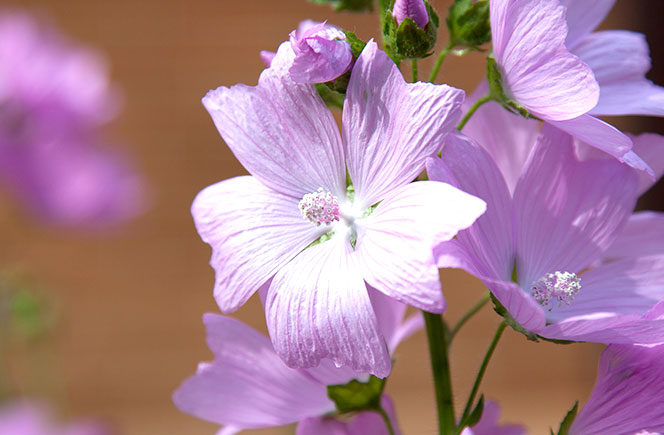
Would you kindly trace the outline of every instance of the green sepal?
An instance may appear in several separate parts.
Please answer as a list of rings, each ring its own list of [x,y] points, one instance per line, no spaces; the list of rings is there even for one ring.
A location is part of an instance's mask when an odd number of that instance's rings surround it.
[[[328,397],[335,403],[336,408],[339,413],[344,413],[371,410],[376,410],[381,408],[381,398],[385,385],[385,379],[378,378],[372,375],[367,382],[361,382],[357,380],[353,380],[346,384],[327,386]]]
[[[548,338],[538,335],[537,337],[542,340],[545,341],[557,344],[568,345],[570,344],[581,343],[577,341],[565,340],[556,339]]]
[[[347,11],[356,12],[373,11],[373,0],[309,0],[310,2],[320,4],[328,4],[337,11]]]
[[[356,36],[353,32],[348,31],[344,31],[346,36],[346,40],[349,44],[354,58],[358,58],[368,42],[363,41]]]
[[[484,407],[484,395],[481,395],[475,407],[471,413],[459,424],[459,429],[463,429],[465,427],[471,427],[477,424],[480,420],[482,416]]]
[[[331,88],[328,83],[320,83],[314,85],[319,95],[328,107],[342,109],[344,104],[345,96],[344,94],[338,91]]]
[[[471,0],[456,0],[449,9],[448,16],[446,20],[451,42],[454,47],[464,47],[472,49],[476,49],[480,46],[491,41],[491,32],[489,16],[489,0],[483,0],[475,1]]]
[[[508,311],[498,300],[491,292],[490,297],[494,305],[494,311],[501,316],[510,327],[516,331],[522,334],[530,341],[539,342],[538,337],[535,333],[526,329],[517,322],[511,315]]]
[[[425,58],[431,55],[435,46],[440,22],[438,14],[426,0],[425,4],[429,18],[429,21],[424,29],[419,28],[413,20],[406,17],[398,27],[391,10],[385,10],[383,18],[383,38],[385,50],[392,59],[397,63],[402,60],[411,59],[418,59]]]
[[[574,405],[568,412],[562,421],[559,428],[557,435],[568,435],[571,426],[576,417],[578,409],[578,401],[576,401]]]
[[[500,103],[506,110],[519,115],[527,119],[541,120],[539,118],[531,114],[522,106],[505,94],[502,84],[502,76],[494,57],[491,55],[487,57],[487,77],[489,84],[490,94],[492,99]]]

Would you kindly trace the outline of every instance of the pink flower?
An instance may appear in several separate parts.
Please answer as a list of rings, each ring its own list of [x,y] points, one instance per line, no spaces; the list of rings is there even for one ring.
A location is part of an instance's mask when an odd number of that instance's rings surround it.
[[[267,337],[234,319],[207,313],[203,318],[207,328],[207,342],[215,357],[214,361],[200,364],[197,373],[185,381],[174,394],[173,399],[178,409],[199,418],[226,426],[224,433],[234,433],[240,430],[284,425],[299,422],[297,431],[298,435],[315,434],[387,434],[386,424],[376,412],[361,412],[349,421],[342,421],[335,418],[336,409],[327,392],[327,386],[345,384],[355,378],[365,382],[369,375],[355,373],[347,368],[337,368],[328,360],[323,360],[317,368],[297,369],[288,368],[274,351]],[[372,302],[379,316],[382,331],[387,340],[390,351],[394,351],[398,343],[422,326],[422,316],[416,315],[403,322],[406,307],[376,292],[371,292]],[[382,396],[382,404],[390,416],[395,431],[399,433],[392,404],[388,396]]]
[[[124,158],[99,146],[97,127],[114,116],[118,107],[118,94],[109,82],[105,65],[97,53],[75,46],[51,28],[37,25],[28,15],[5,13],[0,16],[0,176],[8,188],[38,216],[54,223],[75,226],[98,226],[116,222],[135,215],[140,209],[140,182]]]
[[[423,29],[427,26],[429,19],[427,9],[423,0],[396,0],[393,7],[393,14],[398,26],[406,18],[410,18],[416,23],[419,28]]]
[[[485,404],[480,421],[474,426],[464,428],[460,435],[525,435],[526,431],[523,426],[511,424],[501,425],[499,424],[500,414],[500,408],[498,404],[488,400]]]
[[[96,422],[88,420],[83,420],[65,425],[58,424],[53,422],[46,406],[38,402],[18,401],[14,402],[6,403],[0,408],[0,434],[5,435],[107,435],[111,433],[100,424]]]
[[[664,320],[640,317],[664,297],[664,255],[648,252],[629,256],[620,254],[613,258],[606,257],[621,236],[641,189],[638,172],[609,158],[589,158],[583,161],[577,157],[572,137],[546,124],[511,193],[500,170],[486,151],[467,138],[457,137],[449,140],[442,153],[442,160],[432,159],[427,164],[431,180],[454,182],[456,186],[482,198],[489,204],[487,212],[469,229],[458,234],[456,240],[441,244],[437,250],[440,267],[460,267],[482,279],[496,297],[523,327],[541,336],[554,339],[611,343],[656,343],[664,340]],[[520,136],[510,132],[510,124],[502,123],[506,139]],[[505,151],[493,151],[493,155],[507,154],[512,147],[500,142]],[[636,253],[638,248],[628,240],[621,245]],[[661,240],[661,233],[650,236]]]
[[[631,150],[632,144],[629,138],[612,126],[591,115],[602,113],[593,111],[600,98],[600,87],[594,75],[602,70],[594,70],[570,50],[564,6],[557,0],[492,0],[490,6],[493,52],[502,77],[504,90],[507,95],[534,115],[564,131],[636,168],[649,171],[648,166]],[[574,26],[581,26],[593,20],[598,10],[604,10],[604,6],[595,8],[597,1],[589,9],[585,2],[576,2],[575,10],[580,16],[571,18]],[[608,51],[612,59],[620,58],[613,43]],[[574,43],[578,37],[578,32],[570,35]],[[587,9],[592,11],[585,15]]]
[[[445,306],[432,249],[436,242],[451,239],[459,229],[466,228],[484,211],[485,203],[442,182],[410,182],[423,170],[425,159],[437,153],[458,119],[463,92],[449,87],[422,83],[407,84],[393,62],[370,41],[352,71],[343,112],[343,141],[332,115],[311,85],[292,83],[287,71],[293,56],[289,46],[282,44],[270,68],[263,72],[256,87],[241,85],[210,91],[203,101],[224,140],[252,176],[233,178],[208,187],[197,196],[191,208],[199,235],[214,248],[211,263],[216,272],[215,297],[223,313],[236,311],[259,287],[267,288],[266,314],[269,332],[276,351],[291,367],[314,367],[323,358],[383,377],[389,373],[390,363],[367,292],[368,285],[399,301],[433,312],[442,312]],[[346,188],[346,172],[354,184],[352,190]]]

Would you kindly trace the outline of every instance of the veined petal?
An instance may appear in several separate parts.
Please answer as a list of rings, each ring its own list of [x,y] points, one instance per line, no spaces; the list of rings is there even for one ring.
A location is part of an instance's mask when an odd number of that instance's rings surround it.
[[[658,180],[664,175],[664,136],[652,133],[645,133],[638,136],[630,136],[634,144],[633,151],[639,155],[647,164],[652,169],[652,173],[643,172],[639,172],[640,183],[638,195],[645,193]]]
[[[479,197],[487,203],[487,211],[469,228],[460,232],[457,236],[457,241],[476,259],[482,274],[496,278],[509,280],[513,273],[515,250],[512,229],[512,201],[503,176],[487,152],[469,138],[454,133],[449,139],[441,154],[441,159],[429,159],[427,163],[429,178],[434,181],[447,182],[472,195]]]
[[[364,278],[368,284],[387,295],[405,303],[430,312],[442,312],[445,307],[440,285],[438,271],[432,250],[437,244],[451,239],[461,230],[467,228],[485,211],[486,205],[483,201],[448,184],[430,181],[412,183],[397,189],[379,204],[371,216],[357,221],[357,238],[356,247]]]
[[[546,322],[544,310],[534,299],[517,285],[512,282],[491,279],[487,277],[480,277],[483,282],[517,322],[526,329],[531,331],[538,332],[544,327]]]
[[[396,348],[400,342],[406,339],[418,330],[423,327],[423,317],[418,313],[413,314],[409,318],[404,319],[406,312],[407,306],[388,296],[370,287],[369,288],[369,293],[374,311],[375,311],[378,321],[380,330],[387,343],[390,354],[394,354]]]
[[[506,110],[496,102],[491,101],[482,105],[470,119],[464,128],[463,133],[473,139],[487,151],[500,170],[511,194],[512,193],[521,174],[528,157],[535,144],[540,128],[539,123],[534,120],[528,120]],[[488,84],[484,81],[464,103],[464,109],[468,110],[475,101],[489,92]],[[499,130],[500,134],[495,134]]]
[[[664,255],[664,213],[648,211],[645,211],[632,214],[617,238],[608,250],[603,253],[603,259],[612,259],[628,257],[634,257],[654,255]]]
[[[294,56],[288,42],[284,42],[280,47],[270,67],[262,72],[257,86],[252,87],[241,84],[230,87],[221,87],[211,91],[203,98],[203,103],[212,117],[219,132],[240,162],[249,172],[267,186],[278,192],[301,199],[304,194],[315,192],[320,186],[338,196],[345,192],[345,172],[343,150],[336,122],[311,84],[295,84],[283,70],[286,58]]]
[[[495,59],[500,68],[504,87],[508,94],[532,113],[543,119],[550,120],[563,120],[575,118],[587,112],[597,104],[599,93],[599,88],[591,69],[565,47],[567,28],[565,20],[565,8],[556,0],[491,0],[490,7],[493,47]]]
[[[618,345],[611,345],[603,352],[600,358],[597,380],[592,395],[586,404],[580,411],[570,429],[570,435],[596,435],[610,433],[632,434],[657,433],[664,433],[664,375],[662,371],[662,361],[664,357],[664,345],[653,347]]]
[[[615,4],[615,0],[596,0],[590,1],[568,0],[559,0],[562,5],[566,7],[566,20],[568,28],[568,32],[566,40],[566,46],[573,52],[575,47],[599,25],[606,17]]]
[[[546,274],[556,271],[580,272],[599,257],[613,242],[632,211],[636,200],[637,177],[634,171],[612,159],[596,159],[580,162],[575,155],[571,137],[545,124],[535,149],[515,190],[514,201],[517,255],[516,266],[519,283],[526,288]]]
[[[185,381],[173,395],[173,401],[180,410],[186,413],[211,422],[243,428],[257,428],[287,424],[334,410],[334,405],[327,395],[326,386],[317,382],[302,372],[286,367],[275,353],[267,337],[234,319],[207,313],[203,318],[207,328],[208,344],[215,354],[215,360],[211,363],[202,364],[196,374]]]
[[[314,367],[324,358],[329,358],[338,365],[347,365],[358,371],[371,373],[383,378],[389,374],[391,364],[386,344],[378,329],[378,325],[360,269],[357,264],[350,244],[342,235],[336,235],[330,240],[313,246],[303,251],[285,267],[276,274],[269,289],[266,310],[267,323],[275,350],[290,367]]]
[[[448,86],[425,83],[407,84],[393,61],[370,40],[353,68],[343,112],[343,137],[347,158],[348,170],[353,183],[359,208],[366,208],[383,199],[389,191],[412,181],[424,169],[425,159],[436,154],[442,148],[446,135],[453,130],[460,117],[464,92]]]
[[[242,306],[252,294],[282,267],[325,231],[325,226],[316,227],[302,217],[297,206],[297,200],[269,189],[253,177],[243,176],[226,180],[210,186],[200,192],[192,204],[192,215],[201,238],[212,247],[213,251],[210,263],[216,273],[214,296],[222,312],[231,312]]]

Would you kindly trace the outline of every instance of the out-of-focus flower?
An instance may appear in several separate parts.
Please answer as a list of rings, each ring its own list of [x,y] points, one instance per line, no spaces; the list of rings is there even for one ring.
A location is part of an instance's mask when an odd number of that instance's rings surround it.
[[[511,194],[499,169],[485,150],[467,138],[457,137],[449,139],[440,159],[430,159],[428,166],[430,179],[457,183],[458,187],[485,200],[490,205],[486,213],[469,229],[459,233],[456,240],[441,244],[437,251],[440,267],[460,267],[482,279],[496,297],[521,326],[541,336],[554,339],[611,343],[656,343],[664,340],[664,320],[640,317],[664,297],[664,255],[643,254],[606,260],[606,254],[620,236],[640,192],[638,172],[609,158],[591,158],[581,161],[576,155],[572,137],[546,123]]]
[[[360,375],[346,368],[337,368],[328,360],[323,360],[318,367],[309,369],[293,369],[286,366],[275,353],[267,337],[234,319],[207,313],[203,318],[207,328],[207,342],[215,357],[214,361],[200,364],[197,373],[185,381],[174,394],[173,399],[177,407],[182,411],[205,420],[225,425],[226,433],[234,433],[243,429],[277,426],[299,422],[297,431],[299,435],[312,434],[387,434],[386,425],[379,414],[373,411],[367,411],[356,414],[352,419],[339,420],[335,418],[335,404],[328,396],[327,386],[345,384],[355,378],[365,382],[369,375]],[[406,338],[422,325],[422,318],[419,314],[404,321],[405,306],[376,292],[372,292],[372,302],[377,312],[382,331],[392,353],[401,340]],[[388,397],[382,396],[381,404],[389,415],[396,433],[399,433],[392,404]]]
[[[73,226],[98,226],[116,222],[135,215],[140,209],[141,183],[124,158],[100,146],[98,127],[113,117],[118,109],[119,98],[116,90],[109,82],[105,65],[98,54],[74,45],[50,27],[38,23],[26,14],[3,12],[0,16],[0,178],[13,193],[38,216],[50,222]]]
[[[108,429],[98,422],[90,420],[83,420],[63,425],[54,422],[45,405],[39,402],[19,401],[4,404],[0,409],[0,435],[110,435]]]
[[[487,401],[484,406],[481,419],[475,426],[464,428],[460,435],[525,435],[526,433],[525,427],[519,425],[511,424],[499,425],[500,412],[500,408],[498,404],[491,401]]]
[[[569,435],[596,435],[609,433],[622,434],[655,434],[664,433],[664,356],[664,344],[653,346],[610,345],[601,355],[596,383],[592,395],[584,407],[580,410],[569,431]],[[653,318],[664,315],[664,304],[660,304],[645,316]]]
[[[266,318],[276,352],[292,367],[314,367],[323,358],[383,377],[389,373],[390,361],[366,290],[368,285],[400,301],[431,312],[442,312],[445,306],[432,249],[437,242],[451,239],[460,229],[469,227],[484,210],[485,203],[443,182],[411,182],[424,168],[425,159],[437,153],[458,119],[464,92],[447,86],[421,83],[407,84],[394,63],[370,41],[352,70],[343,113],[343,141],[332,115],[311,85],[294,83],[287,74],[294,54],[286,42],[281,46],[270,68],[263,72],[256,87],[241,85],[210,91],[203,100],[225,142],[252,176],[238,177],[212,185],[200,192],[191,208],[199,235],[214,248],[211,263],[216,272],[215,297],[223,313],[237,310],[260,286],[267,287]],[[352,189],[346,187],[346,171],[352,181]]]
[[[602,67],[593,69],[572,53],[565,43],[569,41],[565,16],[565,7],[557,0],[492,0],[490,6],[493,52],[505,97],[524,108],[531,114],[550,123],[589,144],[638,169],[651,170],[640,157],[631,151],[632,143],[629,138],[612,126],[590,114],[606,114],[603,110],[593,111],[600,98],[600,86],[596,80],[594,72],[602,77]],[[611,60],[624,57],[616,54],[615,45],[622,42],[616,41],[608,49]],[[627,67],[621,72],[628,75],[633,71],[634,67]],[[597,53],[592,53],[583,60],[590,60]],[[572,34],[572,42],[576,41],[577,34]],[[586,6],[574,7],[586,11]],[[572,24],[577,25],[578,20],[574,19]],[[575,52],[579,54],[579,49],[575,46]]]
[[[429,22],[429,18],[426,6],[423,0],[396,0],[393,7],[393,15],[398,25],[400,25],[405,18],[410,18],[416,23],[419,28],[424,29]]]

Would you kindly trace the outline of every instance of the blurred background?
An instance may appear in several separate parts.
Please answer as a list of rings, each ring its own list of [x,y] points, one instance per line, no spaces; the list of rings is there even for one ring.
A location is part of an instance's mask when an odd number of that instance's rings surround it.
[[[218,135],[200,100],[208,89],[238,83],[255,84],[262,67],[259,50],[274,50],[303,19],[326,20],[363,38],[378,37],[377,16],[334,13],[330,8],[296,0],[235,2],[220,0],[176,1],[25,0],[5,3],[4,7],[21,8],[49,18],[68,36],[107,55],[112,78],[124,91],[123,109],[105,131],[132,159],[145,180],[150,207],[140,217],[105,231],[64,230],[30,219],[9,195],[0,194],[0,222],[2,243],[0,262],[16,280],[39,289],[38,294],[50,307],[52,328],[47,336],[36,340],[11,342],[3,351],[13,388],[26,394],[51,400],[60,418],[91,416],[102,419],[119,433],[133,435],[170,434],[213,434],[217,427],[179,412],[169,398],[180,382],[193,373],[198,362],[209,358],[201,317],[204,312],[219,312],[212,297],[213,271],[208,265],[210,250],[197,235],[188,209],[196,193],[207,185],[245,172]],[[497,350],[481,390],[487,397],[501,402],[503,422],[524,422],[533,433],[544,433],[556,426],[577,398],[583,401],[591,394],[600,347],[592,344],[559,345],[529,342],[509,329]],[[397,361],[387,388],[395,402],[400,425],[405,434],[435,434],[436,426],[435,407],[425,335],[421,332],[400,347]],[[499,319],[487,306],[460,334],[452,350],[452,371],[458,409],[462,406]],[[664,5],[660,0],[620,1],[602,27],[631,29],[647,34],[653,58],[650,79],[664,85],[664,41],[661,23]],[[441,274],[449,308],[446,318],[454,323],[482,294],[481,283],[456,270]],[[449,56],[437,80],[471,91],[484,75],[484,55],[476,53],[462,58]],[[664,133],[664,125],[660,119],[632,119],[611,120],[624,130],[633,132],[652,131]],[[256,297],[235,315],[260,330],[265,330],[263,313]],[[658,192],[651,192],[640,206],[662,210],[661,185]],[[293,433],[293,427],[250,432],[260,434]],[[450,1],[440,0],[432,2],[443,18]],[[421,62],[420,71],[429,71],[431,62]],[[446,44],[445,31],[441,31],[439,46]]]

